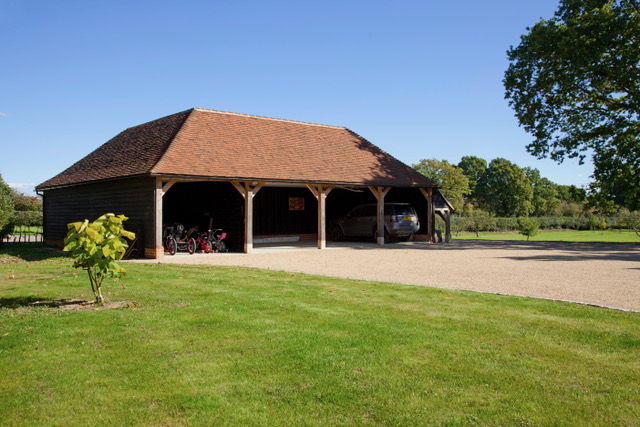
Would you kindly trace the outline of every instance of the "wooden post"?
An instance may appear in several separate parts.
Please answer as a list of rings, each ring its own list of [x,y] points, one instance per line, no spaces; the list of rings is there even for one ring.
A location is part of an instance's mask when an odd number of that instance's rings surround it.
[[[384,245],[384,199],[386,195],[390,190],[390,187],[374,187],[370,186],[369,188],[377,200],[377,245]]]
[[[159,259],[164,257],[164,249],[162,239],[163,215],[163,198],[166,193],[178,180],[177,178],[171,178],[167,183],[163,185],[163,177],[156,177],[154,192],[154,235],[151,248],[147,247],[144,249],[145,253],[144,254],[145,258]]]
[[[152,253],[146,253],[144,257],[148,257],[158,259],[164,257],[164,249],[162,243],[162,232],[163,220],[162,216],[163,210],[163,194],[164,196],[163,188],[162,177],[156,177],[155,190],[155,211],[154,215],[155,229]]]
[[[306,185],[316,198],[318,202],[318,249],[326,249],[326,198],[331,190],[333,189],[333,186],[324,187],[323,184],[318,184],[317,188],[311,184]]]
[[[421,192],[427,201],[427,215],[428,219],[427,228],[427,233],[430,237],[430,241],[433,242],[435,241],[434,233],[435,235],[435,211],[434,211],[432,194],[434,193],[432,188],[423,189],[425,188],[420,188]]]
[[[264,184],[264,182],[260,182],[254,185],[252,182],[247,182],[241,183],[237,181],[231,181],[231,184],[239,191],[245,202],[244,215],[245,234],[244,249],[244,253],[251,254],[253,247],[253,199]]]
[[[451,220],[451,214],[450,210],[447,209],[446,214],[446,222],[445,220],[446,226],[445,241],[446,243],[450,243],[451,239],[451,230],[450,226]]]

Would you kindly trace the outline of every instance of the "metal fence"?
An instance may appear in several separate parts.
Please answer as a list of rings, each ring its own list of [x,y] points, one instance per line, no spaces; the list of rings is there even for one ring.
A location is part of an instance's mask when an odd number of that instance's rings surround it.
[[[39,226],[16,226],[13,233],[5,237],[5,243],[43,243],[43,227]]]

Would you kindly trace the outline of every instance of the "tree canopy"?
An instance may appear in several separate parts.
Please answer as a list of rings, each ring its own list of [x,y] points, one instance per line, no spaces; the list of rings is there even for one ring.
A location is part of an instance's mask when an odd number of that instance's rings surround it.
[[[533,189],[530,181],[526,176],[523,169],[511,162],[503,158],[498,158],[491,161],[486,174],[479,182],[476,191],[476,195],[479,199],[482,207],[501,216],[527,216],[533,212],[533,205],[531,202],[533,198]]]
[[[540,216],[551,213],[556,208],[560,202],[559,195],[557,188],[558,186],[547,178],[542,177],[538,169],[528,167],[524,167],[524,171],[525,175],[530,181],[533,191],[533,195],[531,201],[533,208],[533,216]]]
[[[507,52],[510,63],[504,78],[505,94],[520,124],[534,138],[526,150],[539,158],[549,157],[558,162],[571,158],[579,158],[581,162],[591,153],[594,165],[592,192],[602,200],[610,200],[614,195],[618,202],[635,209],[640,208],[640,75],[640,8],[636,0],[561,0],[559,8],[552,19],[539,21],[522,36],[520,44]]]
[[[455,210],[461,210],[464,204],[464,197],[470,193],[469,185],[469,181],[462,170],[454,165],[445,160],[429,159],[423,159],[417,164],[411,166],[420,173],[436,181],[440,184],[442,192],[447,199],[451,203]]]
[[[458,167],[462,169],[465,175],[469,181],[469,187],[471,192],[475,192],[478,181],[486,174],[487,165],[487,161],[483,159],[476,156],[463,156],[459,162]]]
[[[2,241],[2,239],[12,231],[13,226],[14,206],[12,194],[12,190],[4,181],[0,174],[0,246]]]

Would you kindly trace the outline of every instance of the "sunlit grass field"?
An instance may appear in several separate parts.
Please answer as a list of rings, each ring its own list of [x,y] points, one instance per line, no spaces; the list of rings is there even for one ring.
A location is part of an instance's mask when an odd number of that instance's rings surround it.
[[[640,243],[640,238],[634,231],[620,230],[593,230],[563,230],[561,231],[541,231],[529,239],[533,241],[555,241],[578,242],[608,242],[612,243],[616,242],[627,243]],[[467,232],[452,235],[452,239],[496,240],[527,240],[526,236],[521,235],[517,232],[481,232],[477,237],[475,233]]]
[[[106,300],[123,302],[119,309],[68,311],[33,303],[74,298],[91,299],[87,275],[70,267],[71,259],[54,257],[54,253],[12,246],[0,251],[0,425],[452,425],[637,425],[640,418],[640,314],[552,301],[383,283],[347,280],[244,268],[147,264],[128,264],[129,275],[118,282],[107,282]]]

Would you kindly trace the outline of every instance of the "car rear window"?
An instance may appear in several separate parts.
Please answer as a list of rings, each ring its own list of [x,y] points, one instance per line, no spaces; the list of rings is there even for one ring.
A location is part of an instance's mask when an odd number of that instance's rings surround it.
[[[414,210],[411,206],[403,205],[396,205],[395,208],[395,215],[415,215],[415,211]]]

